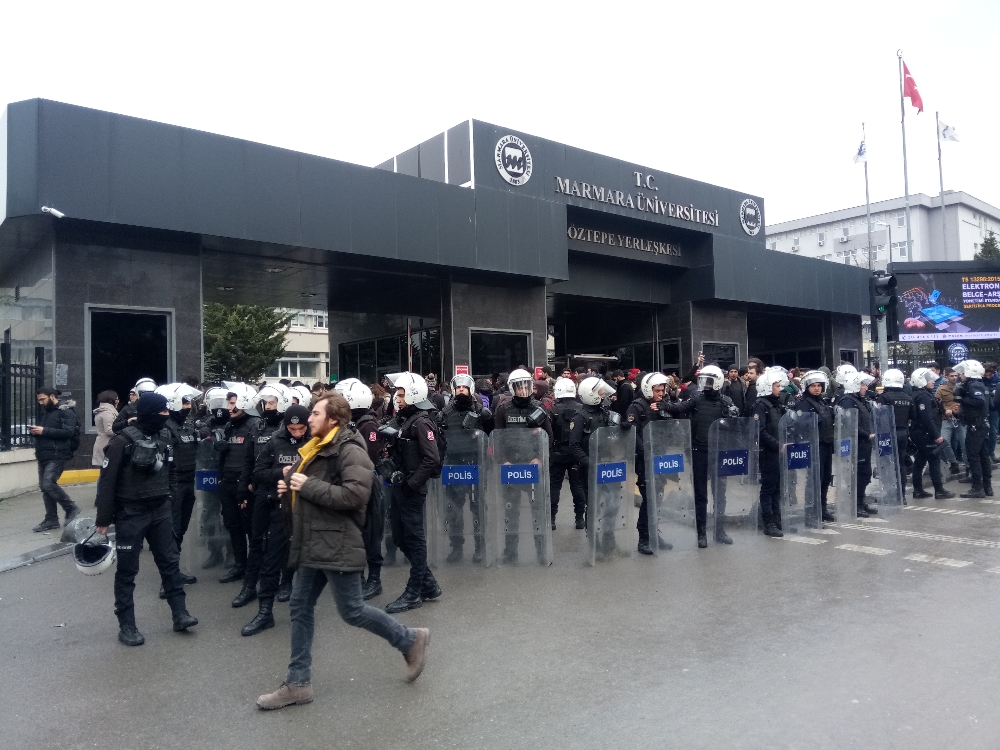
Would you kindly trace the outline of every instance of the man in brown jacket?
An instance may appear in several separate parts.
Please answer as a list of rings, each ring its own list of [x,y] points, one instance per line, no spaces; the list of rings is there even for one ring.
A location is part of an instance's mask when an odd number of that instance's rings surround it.
[[[286,528],[292,529],[287,566],[296,570],[290,607],[291,623],[291,659],[285,681],[275,692],[258,697],[257,705],[264,710],[312,702],[311,651],[314,628],[314,607],[326,584],[330,584],[339,614],[347,623],[379,635],[404,654],[409,682],[421,675],[430,638],[429,630],[407,628],[385,612],[365,604],[362,595],[362,574],[367,561],[361,530],[375,472],[362,438],[349,426],[351,413],[347,401],[338,393],[316,400],[308,420],[313,438],[298,451],[303,460],[286,470],[286,479],[277,483],[286,516]]]

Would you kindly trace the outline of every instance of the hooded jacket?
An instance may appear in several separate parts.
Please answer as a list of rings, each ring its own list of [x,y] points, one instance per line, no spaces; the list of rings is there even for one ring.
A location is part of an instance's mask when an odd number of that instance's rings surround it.
[[[37,424],[43,428],[43,433],[35,437],[35,453],[37,461],[66,460],[72,458],[73,452],[70,445],[71,439],[75,436],[77,427],[77,419],[74,400],[61,401],[53,408],[47,408],[43,409]]]
[[[97,431],[97,435],[92,454],[92,466],[102,466],[105,455],[105,450],[111,438],[115,435],[112,426],[118,415],[117,409],[111,403],[101,403],[93,412],[95,426]]]

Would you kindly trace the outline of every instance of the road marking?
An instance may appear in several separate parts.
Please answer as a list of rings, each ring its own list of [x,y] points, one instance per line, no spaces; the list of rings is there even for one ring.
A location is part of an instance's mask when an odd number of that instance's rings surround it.
[[[941,557],[936,557],[924,554],[916,553],[904,557],[905,560],[917,561],[924,562],[958,568],[964,567],[974,564],[970,561],[962,561]]]
[[[1000,515],[980,512],[945,508],[922,506],[911,506],[905,506],[905,510],[912,510],[953,515],[957,515],[969,517],[999,519]]]
[[[1000,542],[986,540],[972,539],[891,528],[878,528],[857,524],[837,524],[841,528],[846,528],[908,537],[934,541],[942,541],[996,549],[1000,549]]]
[[[876,555],[884,555],[893,554],[892,550],[864,546],[851,544],[842,544],[834,548],[838,549],[842,549],[850,551],[854,551]]]
[[[862,523],[888,523],[887,519],[875,518],[862,519],[857,519]]]
[[[808,533],[827,535],[838,535],[841,533],[835,530],[823,528],[824,529],[807,529]]]
[[[1000,573],[1000,566],[997,566],[986,570],[987,573]]]
[[[982,499],[984,500],[980,500],[981,504],[987,504],[1000,505],[1000,501],[996,500],[986,499]]]
[[[775,539],[781,539],[786,541],[790,541],[815,545],[826,543],[827,540],[816,539],[811,537],[793,536],[786,535],[782,537],[771,537]]]

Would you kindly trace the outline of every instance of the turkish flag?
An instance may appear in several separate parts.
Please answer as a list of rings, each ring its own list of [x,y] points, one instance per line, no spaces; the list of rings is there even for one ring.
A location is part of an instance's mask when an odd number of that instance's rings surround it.
[[[918,109],[918,113],[923,112],[923,105],[921,97],[916,84],[904,61],[903,64],[904,79],[903,90],[903,96],[911,98],[911,104]]]

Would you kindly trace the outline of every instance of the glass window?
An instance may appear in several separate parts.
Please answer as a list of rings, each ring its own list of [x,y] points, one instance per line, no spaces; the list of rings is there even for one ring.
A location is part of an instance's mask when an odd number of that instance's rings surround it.
[[[471,352],[470,365],[473,377],[488,377],[494,373],[509,372],[521,364],[530,366],[528,347],[529,334],[517,333],[473,331],[470,335]]]
[[[316,316],[316,328],[323,329],[327,329],[327,316],[324,314],[320,314]]]
[[[401,367],[399,358],[400,352],[400,339],[405,337],[394,336],[393,337],[378,339],[376,343],[377,365],[377,374],[379,378],[386,373],[399,372],[406,368]]]
[[[710,363],[714,362],[720,367],[724,369],[730,364],[738,362],[737,355],[737,345],[733,344],[710,342],[702,342],[702,351],[705,357],[705,362]]]
[[[661,344],[661,369],[671,371],[680,369],[680,341],[676,339]]]
[[[358,344],[341,344],[339,348],[340,350],[340,356],[339,379],[343,380],[350,377],[358,377],[359,367],[359,349]]]
[[[359,365],[357,377],[364,383],[370,383],[375,382],[377,361],[376,354],[376,341],[372,340],[370,341],[362,342],[358,345],[359,351]]]

